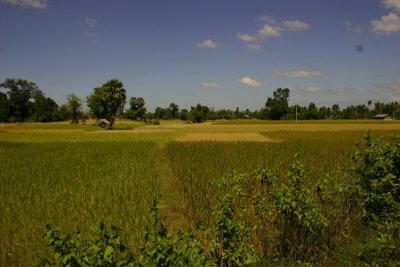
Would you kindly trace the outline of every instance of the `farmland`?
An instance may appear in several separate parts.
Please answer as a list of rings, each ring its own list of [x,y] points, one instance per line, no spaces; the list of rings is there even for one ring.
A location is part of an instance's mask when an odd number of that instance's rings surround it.
[[[159,199],[164,208],[160,210],[168,228],[173,231],[191,229],[200,221],[207,225],[212,221],[209,208],[217,203],[219,191],[212,187],[210,183],[232,172],[249,173],[260,167],[277,170],[279,178],[285,175],[296,154],[304,165],[309,178],[306,183],[310,188],[324,180],[328,187],[348,183],[348,168],[353,165],[352,156],[356,143],[362,143],[364,135],[369,128],[374,136],[386,136],[400,132],[400,122],[353,121],[281,123],[251,121],[237,121],[220,123],[186,124],[176,121],[162,121],[160,125],[148,125],[120,120],[113,131],[100,130],[91,125],[71,125],[63,123],[45,124],[4,124],[0,129],[0,213],[2,217],[0,224],[0,266],[36,265],[46,254],[46,244],[43,238],[46,224],[57,225],[66,232],[73,232],[78,226],[84,234],[99,221],[121,227],[128,246],[136,250],[142,239],[144,229],[149,223],[149,211],[153,199]],[[325,216],[333,225],[329,230],[336,235],[334,241],[337,246],[335,253],[342,256],[326,255],[325,263],[334,265],[348,260],[357,253],[351,250],[345,253],[339,246],[352,247],[351,241],[362,237],[362,233],[353,232],[358,223],[356,215],[353,221],[338,221],[346,215],[333,213],[343,209],[344,204],[338,200],[333,206],[328,202],[322,205]],[[272,235],[265,237],[253,237],[253,242],[260,254],[269,255],[269,249],[262,246]]]

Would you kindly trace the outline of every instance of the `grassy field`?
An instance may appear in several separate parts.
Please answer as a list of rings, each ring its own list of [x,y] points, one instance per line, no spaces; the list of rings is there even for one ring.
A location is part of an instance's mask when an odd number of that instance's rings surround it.
[[[159,125],[147,125],[125,121],[117,123],[116,130],[103,131],[89,124],[75,126],[67,124],[5,124],[0,127],[0,213],[3,217],[0,221],[0,266],[29,266],[37,264],[47,252],[43,237],[46,224],[56,225],[69,233],[78,227],[84,232],[99,221],[119,226],[124,230],[124,237],[130,247],[135,249],[149,220],[148,216],[152,199],[159,198],[165,206],[163,211],[168,227],[174,230],[193,227],[197,222],[209,220],[209,207],[215,202],[216,194],[210,183],[231,171],[250,172],[259,167],[275,168],[279,173],[285,173],[296,152],[304,163],[310,176],[310,185],[325,177],[332,183],[345,180],[345,170],[352,165],[351,157],[356,142],[361,142],[366,130],[371,129],[373,136],[400,133],[400,122],[356,122],[334,121],[326,122],[276,123],[252,121],[219,122],[199,124],[184,124],[178,121],[163,122]]]

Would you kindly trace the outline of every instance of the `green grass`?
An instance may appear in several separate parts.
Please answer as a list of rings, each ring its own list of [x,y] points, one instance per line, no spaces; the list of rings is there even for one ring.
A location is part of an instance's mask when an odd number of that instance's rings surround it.
[[[0,143],[0,160],[2,164],[2,170],[0,174],[0,211],[2,218],[0,225],[2,236],[0,243],[2,261],[2,265],[22,265],[36,262],[45,255],[45,245],[42,239],[45,223],[59,226],[67,231],[72,231],[78,226],[84,229],[88,229],[98,221],[103,221],[123,228],[131,246],[139,241],[148,219],[147,214],[153,198],[158,195],[158,184],[154,158],[158,150],[158,144],[154,142],[147,142],[139,141],[130,143],[124,142],[108,142],[104,143],[90,142],[67,143],[63,142],[47,143]]]
[[[220,125],[233,125],[237,124],[242,125],[249,125],[253,124],[257,125],[268,124],[400,124],[400,120],[390,120],[384,121],[372,120],[298,120],[297,122],[294,120],[261,120],[251,119],[249,120],[222,120],[213,122],[213,124]]]

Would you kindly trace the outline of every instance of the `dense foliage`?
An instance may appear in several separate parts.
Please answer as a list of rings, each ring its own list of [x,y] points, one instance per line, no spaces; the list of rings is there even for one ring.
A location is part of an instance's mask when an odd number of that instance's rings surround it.
[[[8,90],[7,94],[1,93],[0,91],[0,121],[7,122],[19,122],[28,121],[41,122],[56,121],[60,120],[58,109],[58,106],[54,100],[48,97],[43,93],[35,83],[20,79],[6,79],[0,86]]]
[[[156,122],[160,119],[168,120],[177,119],[195,123],[199,123],[208,120],[233,120],[258,118],[256,119],[289,120],[350,119],[370,119],[379,114],[388,114],[396,119],[400,117],[400,103],[396,102],[386,103],[368,101],[368,104],[352,105],[342,109],[336,103],[330,107],[323,106],[318,108],[312,101],[308,106],[293,105],[289,106],[290,89],[286,88],[279,88],[273,92],[272,97],[268,97],[264,107],[259,110],[250,111],[249,109],[240,110],[238,106],[235,110],[225,109],[216,110],[200,103],[188,109],[180,109],[177,104],[171,103],[167,108],[156,107],[154,113],[148,112],[145,106],[145,100],[141,97],[130,97],[129,106],[124,112],[126,97],[126,92],[121,81],[114,79],[93,90],[93,94],[87,96],[88,106],[93,117],[99,119],[107,119],[112,127],[116,118],[120,118],[150,122]],[[35,83],[20,79],[6,79],[0,86],[8,90],[7,94],[0,92],[0,122],[18,122],[27,121],[44,122],[64,120],[69,120],[73,123],[78,123],[80,119],[89,117],[82,112],[82,102],[78,97],[72,94],[67,96],[67,103],[60,106],[53,100],[45,95]]]
[[[112,127],[118,115],[122,113],[124,106],[126,102],[126,92],[124,86],[122,82],[116,79],[113,79],[108,81],[100,87],[94,89],[94,93],[87,97],[87,104],[90,109],[91,114],[98,119],[105,119],[109,121],[109,127]]]

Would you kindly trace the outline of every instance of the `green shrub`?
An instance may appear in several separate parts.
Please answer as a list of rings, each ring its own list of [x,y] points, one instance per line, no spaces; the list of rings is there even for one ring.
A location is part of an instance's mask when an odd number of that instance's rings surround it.
[[[278,215],[277,220],[279,233],[276,245],[278,249],[278,254],[290,261],[305,260],[314,260],[319,256],[326,252],[327,246],[324,230],[328,227],[328,222],[322,213],[319,203],[314,200],[312,190],[305,185],[306,174],[304,165],[298,160],[296,155],[294,163],[290,165],[290,169],[289,173],[286,177],[287,181],[276,187],[271,194],[271,199]]]
[[[363,216],[366,222],[385,220],[396,220],[400,219],[400,136],[394,136],[392,143],[386,142],[379,138],[372,140],[370,133],[365,136],[365,146],[364,151],[354,153],[354,159],[358,165],[354,168],[354,173],[358,181],[360,193],[363,201]]]
[[[140,266],[206,266],[211,265],[205,251],[199,242],[195,238],[193,234],[189,233],[183,234],[179,232],[177,237],[171,236],[168,232],[159,216],[159,210],[157,202],[154,201],[152,206],[151,215],[152,227],[145,232],[145,245],[140,248],[140,253],[139,260]]]
[[[365,146],[362,152],[356,152],[354,158],[357,164],[353,171],[353,173],[358,182],[360,195],[363,202],[363,218],[366,225],[369,226],[372,234],[366,241],[366,243],[360,255],[360,259],[372,265],[400,266],[400,225],[399,221],[400,217],[400,136],[393,136],[392,142],[383,141],[382,138],[372,139],[369,132],[365,137]]]
[[[135,261],[125,245],[121,241],[120,229],[111,226],[111,230],[107,230],[104,224],[100,224],[98,227],[94,228],[95,238],[83,239],[79,230],[75,231],[72,235],[63,235],[58,228],[53,228],[47,224],[46,228],[47,230],[45,236],[49,248],[53,254],[53,258],[42,260],[40,266],[50,266],[54,265],[61,266],[134,266]]]

